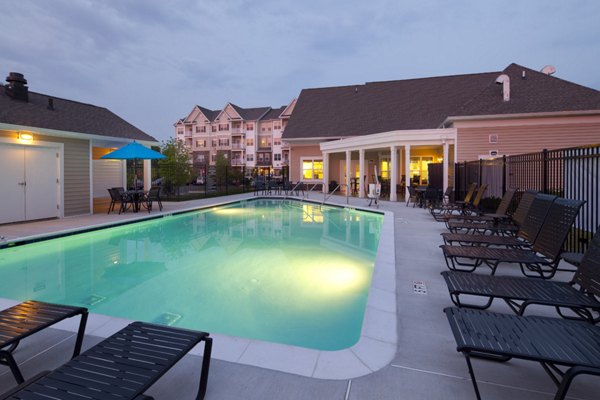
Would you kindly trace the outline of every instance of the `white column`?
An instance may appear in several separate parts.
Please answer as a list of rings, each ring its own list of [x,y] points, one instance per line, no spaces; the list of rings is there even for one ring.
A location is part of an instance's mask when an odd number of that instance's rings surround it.
[[[365,184],[366,186],[365,177],[365,150],[363,149],[359,149],[359,198],[364,198],[365,196]]]
[[[323,193],[328,193],[329,191],[329,153],[325,152],[323,152]]]
[[[397,191],[396,186],[397,188],[398,172],[398,161],[397,146],[391,146],[391,164],[390,187],[390,201],[397,201]]]
[[[447,189],[448,185],[449,159],[449,146],[447,142],[448,141],[443,141],[443,188],[444,192]]]
[[[351,177],[350,172],[351,174],[350,168],[351,170],[351,151],[347,150],[346,153],[346,178],[345,180],[347,197],[351,192],[351,183],[350,181]]]
[[[406,186],[405,193],[405,198],[408,199],[409,195],[408,188],[410,185],[410,144],[406,144],[405,147],[405,172],[406,176],[405,181],[405,188]]]
[[[143,165],[143,174],[144,190],[147,191],[150,189],[151,185],[151,160],[144,160]]]

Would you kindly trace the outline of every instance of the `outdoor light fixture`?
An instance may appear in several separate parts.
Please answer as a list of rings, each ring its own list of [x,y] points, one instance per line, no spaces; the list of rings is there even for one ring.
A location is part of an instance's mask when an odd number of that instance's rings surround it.
[[[26,132],[19,132],[18,134],[18,138],[23,141],[27,142],[31,142],[33,139],[33,134]]]

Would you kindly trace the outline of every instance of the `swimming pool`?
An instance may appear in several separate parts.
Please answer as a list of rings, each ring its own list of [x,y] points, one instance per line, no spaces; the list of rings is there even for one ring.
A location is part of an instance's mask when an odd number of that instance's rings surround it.
[[[359,339],[383,218],[380,214],[294,201],[269,199],[249,201],[29,244],[0,250],[0,296],[19,300],[34,299],[87,306],[92,312],[131,319],[150,321],[241,337],[282,343],[322,350],[337,350],[352,346]]]

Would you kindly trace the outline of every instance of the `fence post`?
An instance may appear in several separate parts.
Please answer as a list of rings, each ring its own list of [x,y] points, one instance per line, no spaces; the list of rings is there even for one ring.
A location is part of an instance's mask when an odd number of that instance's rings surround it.
[[[542,153],[543,159],[543,166],[542,164],[543,172],[542,170],[543,176],[543,193],[548,193],[548,151],[547,149],[543,149]]]
[[[506,184],[506,177],[507,173],[506,168],[506,155],[503,155],[503,159],[502,178],[502,193],[503,197],[505,192],[506,194],[507,189]]]

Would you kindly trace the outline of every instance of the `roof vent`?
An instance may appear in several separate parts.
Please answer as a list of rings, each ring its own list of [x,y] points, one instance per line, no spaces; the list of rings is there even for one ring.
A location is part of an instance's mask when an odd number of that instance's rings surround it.
[[[503,101],[507,103],[510,99],[510,79],[508,75],[504,74],[503,74],[499,76],[498,76],[495,82],[498,84],[502,84]]]
[[[53,98],[48,98],[48,102],[47,109],[50,110],[54,110]]]
[[[358,87],[355,87],[354,92],[355,94],[358,93]]]
[[[541,72],[547,75],[551,75],[555,73],[556,72],[556,68],[554,66],[550,65],[545,65],[541,70]]]
[[[6,80],[8,83],[6,86],[6,91],[7,95],[14,99],[23,101],[28,102],[28,92],[27,81],[22,73],[10,72]]]

